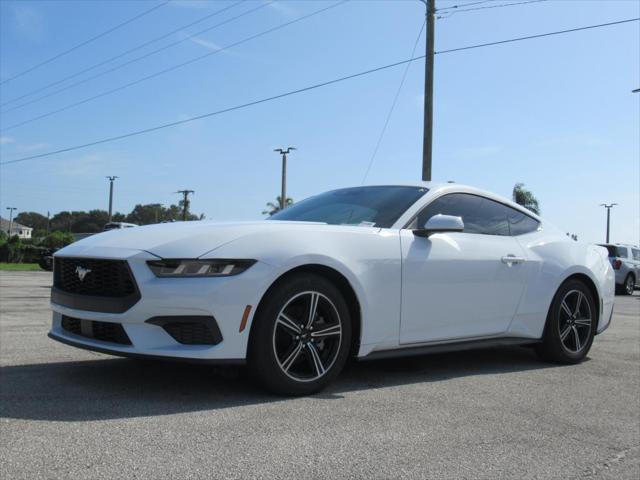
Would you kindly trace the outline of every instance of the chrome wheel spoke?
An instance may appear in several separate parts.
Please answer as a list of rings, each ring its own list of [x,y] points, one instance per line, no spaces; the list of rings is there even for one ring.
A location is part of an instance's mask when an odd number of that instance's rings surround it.
[[[320,296],[317,292],[311,292],[310,295],[308,317],[306,328],[311,327],[315,319],[317,312],[318,303]]]
[[[591,320],[590,318],[587,318],[583,319],[576,319],[575,322],[576,326],[589,327],[591,326]]]
[[[576,327],[574,325],[571,329],[573,333],[574,338],[576,347],[576,351],[578,351],[582,348],[580,339],[578,331]]]
[[[572,313],[569,307],[566,302],[566,299],[561,302],[561,308],[570,318],[572,315]]]
[[[323,329],[312,332],[311,335],[312,338],[319,338],[333,336],[341,334],[341,325],[337,324]]]
[[[560,337],[562,341],[564,341],[571,331],[571,326],[567,326],[565,330],[561,332]]]
[[[301,329],[298,324],[286,315],[281,312],[277,320],[277,324],[287,329],[292,333],[298,335],[301,333]]]
[[[575,309],[573,315],[577,317],[579,315],[580,311],[580,307],[581,307],[584,296],[582,292],[578,291],[576,291],[577,293],[577,297]]]
[[[309,342],[306,346],[307,349],[311,358],[316,375],[318,377],[322,376],[325,372],[325,368],[323,364],[319,354],[314,344]]]
[[[298,342],[293,350],[285,360],[280,364],[285,372],[288,372],[291,367],[296,360],[299,356],[301,352],[303,347],[302,343]]]

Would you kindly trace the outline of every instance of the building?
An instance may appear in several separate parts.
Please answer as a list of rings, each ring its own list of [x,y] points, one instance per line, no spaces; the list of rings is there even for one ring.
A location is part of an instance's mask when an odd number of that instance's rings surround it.
[[[25,226],[15,221],[11,222],[4,218],[0,217],[0,230],[9,236],[17,235],[21,239],[31,239],[33,228]]]

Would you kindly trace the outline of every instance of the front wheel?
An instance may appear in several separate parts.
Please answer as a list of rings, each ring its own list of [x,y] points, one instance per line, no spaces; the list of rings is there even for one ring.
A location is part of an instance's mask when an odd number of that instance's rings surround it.
[[[291,395],[307,395],[321,390],[340,373],[348,357],[351,341],[351,322],[347,305],[340,291],[324,277],[312,274],[299,274],[286,279],[270,291],[256,315],[249,342],[248,365],[251,372],[264,386],[278,394]]]
[[[569,280],[560,287],[553,300],[548,316],[542,343],[536,346],[537,353],[545,360],[561,363],[578,363],[584,359],[590,350],[594,338],[597,318],[596,303],[590,290],[584,283],[578,280]]]
[[[635,280],[632,274],[628,274],[625,280],[624,287],[624,293],[627,295],[633,295],[635,284]]]

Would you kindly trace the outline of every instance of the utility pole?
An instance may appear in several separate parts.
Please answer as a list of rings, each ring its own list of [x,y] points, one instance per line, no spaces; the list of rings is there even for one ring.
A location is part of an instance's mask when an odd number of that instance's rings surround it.
[[[186,190],[182,190],[175,192],[183,195],[183,209],[182,220],[186,222],[189,203],[188,196],[189,194],[193,194],[196,192],[192,190],[188,190],[184,189]]]
[[[282,175],[281,186],[280,205],[280,209],[283,210],[286,206],[286,177],[287,159],[287,155],[297,148],[293,147],[289,147],[285,150],[281,148],[275,149],[273,151],[282,154]]]
[[[435,15],[436,13],[435,0],[421,0],[425,3],[426,9],[426,46],[425,69],[424,100],[424,119],[422,179],[424,181],[431,181],[432,177],[432,154],[433,132],[433,97],[434,75],[435,37],[434,26],[435,28]]]
[[[6,209],[10,211],[9,228],[9,232],[8,236],[10,239],[12,235],[13,225],[13,211],[18,209],[15,207],[6,207]]]
[[[601,204],[600,206],[606,207],[607,211],[607,215],[606,234],[606,243],[609,243],[610,239],[610,212],[613,207],[619,204],[613,203],[608,205],[606,204]]]
[[[51,233],[50,232],[50,211],[47,211],[47,234]]]
[[[104,178],[108,178],[110,182],[109,199],[108,219],[108,223],[112,221],[112,213],[113,191],[113,186],[115,179],[120,178],[116,176],[108,176]]]

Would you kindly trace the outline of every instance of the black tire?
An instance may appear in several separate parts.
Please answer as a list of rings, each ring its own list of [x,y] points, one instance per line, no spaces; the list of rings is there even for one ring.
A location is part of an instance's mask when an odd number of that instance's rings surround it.
[[[548,315],[542,340],[536,347],[536,351],[542,359],[556,363],[573,364],[581,362],[587,355],[591,347],[597,326],[598,312],[595,300],[590,290],[582,281],[571,279],[561,285],[553,299]],[[587,326],[587,316],[591,320]],[[581,302],[577,309],[579,297]]]
[[[262,302],[253,322],[248,349],[248,368],[253,377],[269,390],[280,395],[307,395],[320,391],[341,372],[349,355],[351,340],[351,321],[347,305],[340,291],[324,277],[309,273],[300,273],[284,279],[273,287]],[[315,297],[317,314],[311,322],[301,323],[307,317]],[[284,320],[292,320],[299,333],[290,328],[291,324]],[[294,354],[296,359],[290,360]]]

